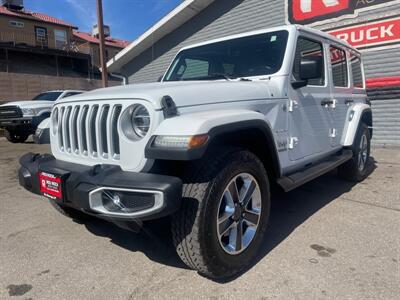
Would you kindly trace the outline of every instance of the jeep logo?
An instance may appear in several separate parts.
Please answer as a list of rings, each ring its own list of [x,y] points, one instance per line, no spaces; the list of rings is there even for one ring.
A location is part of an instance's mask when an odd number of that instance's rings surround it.
[[[334,18],[346,17],[347,18],[357,16],[359,11],[373,9],[375,6],[384,4],[389,2],[393,2],[396,0],[287,0],[287,23],[308,24],[315,23],[328,20]]]

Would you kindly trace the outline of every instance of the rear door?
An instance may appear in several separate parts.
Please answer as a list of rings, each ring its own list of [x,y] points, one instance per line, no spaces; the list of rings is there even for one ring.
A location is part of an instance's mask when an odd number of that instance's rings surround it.
[[[306,35],[298,37],[293,67],[293,80],[300,80],[299,72],[301,59],[311,56],[318,56],[323,58],[323,63],[321,66],[321,78],[309,80],[307,86],[297,89],[289,88],[289,97],[290,101],[289,108],[289,128],[290,134],[289,143],[289,156],[290,160],[295,161],[305,158],[309,156],[330,150],[328,136],[328,132],[331,125],[326,109],[320,103],[324,101],[329,100],[331,91],[328,82],[327,74],[328,66],[324,48],[323,42],[311,37]]]
[[[348,53],[345,48],[334,45],[329,45],[330,63],[330,75],[331,97],[331,101],[325,106],[330,115],[331,123],[329,130],[329,138],[331,147],[339,147],[346,120],[347,113],[349,108],[349,104],[353,101],[352,96],[352,92],[350,84]]]

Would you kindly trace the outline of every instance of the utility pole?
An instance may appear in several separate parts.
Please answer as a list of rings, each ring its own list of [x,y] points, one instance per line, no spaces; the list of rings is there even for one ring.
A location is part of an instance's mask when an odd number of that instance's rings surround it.
[[[100,60],[102,71],[102,83],[103,87],[107,87],[108,85],[108,75],[106,62],[105,47],[104,29],[103,16],[102,0],[97,0],[97,12],[98,22],[97,27],[98,25],[99,39],[100,56]]]

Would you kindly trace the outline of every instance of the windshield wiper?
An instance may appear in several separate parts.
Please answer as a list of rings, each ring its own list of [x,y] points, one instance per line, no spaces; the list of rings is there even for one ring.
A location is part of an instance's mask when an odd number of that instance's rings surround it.
[[[211,73],[213,74],[208,74],[210,75],[206,77],[209,79],[216,78],[216,79],[221,78],[223,78],[229,81],[230,81],[232,80],[237,78],[232,77],[227,74],[223,73]]]
[[[252,81],[251,79],[242,77],[234,77],[229,75],[225,73],[213,73],[208,76],[210,77],[216,77],[223,78],[229,81],[232,81],[238,79],[241,81]]]

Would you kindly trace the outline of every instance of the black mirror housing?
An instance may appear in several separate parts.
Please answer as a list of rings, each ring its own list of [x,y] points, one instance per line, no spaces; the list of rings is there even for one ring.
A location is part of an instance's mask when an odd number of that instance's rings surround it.
[[[300,66],[300,79],[303,81],[307,81],[311,79],[313,79],[320,78],[322,74],[321,69],[322,71],[322,57],[307,57],[309,58],[305,58],[301,59]]]

